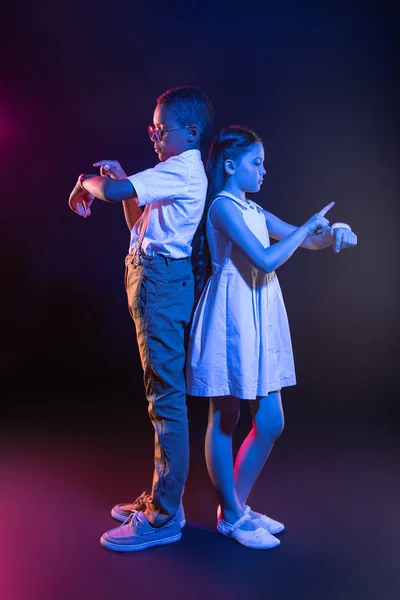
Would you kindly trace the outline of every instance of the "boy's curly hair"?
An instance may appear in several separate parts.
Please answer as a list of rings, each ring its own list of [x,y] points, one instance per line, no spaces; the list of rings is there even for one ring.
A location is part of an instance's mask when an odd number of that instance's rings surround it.
[[[157,105],[170,107],[174,111],[177,122],[183,126],[197,124],[201,134],[205,134],[209,132],[213,126],[215,117],[213,107],[210,100],[203,90],[197,87],[187,85],[172,88],[167,90],[157,98]]]

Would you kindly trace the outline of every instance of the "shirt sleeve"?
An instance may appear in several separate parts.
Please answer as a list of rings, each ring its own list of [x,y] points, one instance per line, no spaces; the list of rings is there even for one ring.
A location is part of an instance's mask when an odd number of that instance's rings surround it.
[[[174,156],[164,162],[161,162],[154,167],[128,177],[135,189],[137,195],[139,207],[161,200],[173,200],[185,196],[187,185],[189,178],[189,171],[188,166],[184,160],[178,156]]]

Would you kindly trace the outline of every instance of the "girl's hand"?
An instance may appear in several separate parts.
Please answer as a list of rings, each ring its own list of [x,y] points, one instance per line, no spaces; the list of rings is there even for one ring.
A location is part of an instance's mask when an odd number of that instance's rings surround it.
[[[338,227],[334,229],[332,234],[333,238],[332,246],[335,253],[339,253],[341,249],[342,250],[353,247],[357,246],[357,235],[353,232],[345,228]]]
[[[303,226],[307,232],[307,236],[315,235],[320,234],[329,226],[329,221],[323,216],[334,206],[335,202],[331,202],[317,213],[310,218]]]
[[[80,185],[80,176],[77,182],[70,195],[69,200],[69,205],[72,210],[79,215],[85,218],[87,218],[91,213],[90,207],[94,200],[94,196],[88,192],[82,189]]]
[[[122,179],[127,178],[127,175],[123,169],[118,161],[114,160],[103,160],[96,162],[92,165],[100,168],[100,176],[107,176],[111,178],[118,179]]]

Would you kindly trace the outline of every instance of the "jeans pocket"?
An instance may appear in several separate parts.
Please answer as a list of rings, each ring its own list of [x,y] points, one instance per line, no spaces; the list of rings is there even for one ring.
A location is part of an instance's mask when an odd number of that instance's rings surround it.
[[[193,276],[186,276],[173,280],[163,283],[159,283],[157,287],[158,293],[157,303],[153,308],[159,311],[167,311],[171,317],[185,325],[189,322],[194,302],[194,285]]]
[[[175,274],[169,277],[166,282],[168,284],[177,284],[181,283],[183,285],[189,285],[190,282],[193,281],[193,276],[190,272],[190,274],[186,273],[181,273],[183,274]]]

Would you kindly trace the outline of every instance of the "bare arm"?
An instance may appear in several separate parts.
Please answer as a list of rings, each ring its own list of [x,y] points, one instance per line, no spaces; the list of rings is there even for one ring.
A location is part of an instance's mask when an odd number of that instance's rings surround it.
[[[119,202],[137,197],[135,189],[129,179],[112,179],[108,177],[93,175],[83,179],[82,184],[83,188],[98,199],[108,202]]]
[[[136,222],[141,217],[142,212],[137,203],[137,195],[134,187],[117,161],[100,161],[93,166],[100,166],[101,176],[92,175],[86,176],[81,174],[69,198],[69,205],[74,212],[86,218],[91,214],[90,206],[95,198],[108,202],[122,202],[123,206],[125,219],[129,229],[131,231]]]
[[[331,245],[335,253],[339,253],[342,250],[354,247],[358,244],[357,235],[345,224],[337,223],[335,229],[331,230],[328,221],[326,227],[322,230],[313,235],[309,235],[300,246],[312,250],[321,250]],[[275,239],[281,240],[290,235],[296,228],[280,219],[267,211],[263,211],[266,221],[268,230],[271,236]]]
[[[126,179],[127,175],[118,160],[103,159],[94,163],[93,166],[100,167],[100,175],[105,175],[113,179],[122,180]],[[136,196],[134,195],[130,198],[122,201],[125,219],[129,230],[131,231],[133,227],[142,214],[142,212],[138,205]]]
[[[138,205],[135,197],[133,197],[122,201],[125,219],[128,227],[130,232],[138,220],[142,215],[142,211]]]
[[[280,219],[271,213],[264,210],[264,215],[266,220],[268,231],[271,237],[278,240],[284,239],[293,233],[298,228]],[[331,245],[333,241],[333,237],[328,226],[322,233],[309,236],[300,244],[300,247],[312,250],[321,250]]]
[[[108,177],[97,176],[93,176],[83,180],[82,184],[85,189],[99,199],[108,202],[121,202],[122,200],[125,219],[128,227],[130,231],[141,216],[142,212],[137,203],[137,198],[135,189],[129,179],[112,179]]]
[[[265,249],[258,239],[251,231],[244,221],[240,211],[235,206],[231,200],[221,197],[215,201],[211,209],[210,217],[214,226],[225,234],[227,238],[233,241],[240,249],[249,261],[259,270],[268,273],[276,269],[286,262],[304,241],[306,237],[315,231],[326,227],[328,223],[323,215],[332,207],[332,203],[315,215],[299,228],[295,228],[281,241]]]

